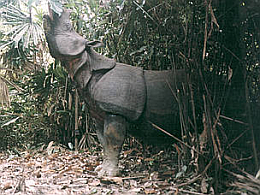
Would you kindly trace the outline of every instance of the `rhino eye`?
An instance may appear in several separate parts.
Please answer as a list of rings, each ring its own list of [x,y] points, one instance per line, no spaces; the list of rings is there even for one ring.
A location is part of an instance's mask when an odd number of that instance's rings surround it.
[[[71,24],[69,23],[64,23],[63,28],[64,31],[70,31],[72,28]]]

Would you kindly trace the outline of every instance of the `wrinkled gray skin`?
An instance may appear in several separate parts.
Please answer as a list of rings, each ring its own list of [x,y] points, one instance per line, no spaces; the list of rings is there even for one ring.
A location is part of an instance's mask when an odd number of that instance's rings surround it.
[[[44,29],[51,55],[55,58],[60,60],[67,70],[72,79],[76,81],[81,94],[90,108],[90,112],[97,122],[97,134],[104,151],[103,164],[96,169],[99,171],[99,176],[114,176],[118,175],[118,158],[122,145],[124,141],[127,129],[129,123],[142,124],[139,129],[144,130],[142,133],[146,139],[152,129],[150,123],[154,123],[168,130],[174,126],[175,120],[178,115],[178,104],[176,100],[176,94],[177,88],[181,88],[183,82],[185,82],[185,75],[184,71],[145,71],[140,68],[116,62],[112,59],[107,58],[95,52],[92,47],[99,46],[99,42],[93,41],[91,43],[75,32],[71,25],[69,16],[71,12],[64,10],[60,17],[54,13],[44,16]],[[158,137],[154,137],[155,142]]]

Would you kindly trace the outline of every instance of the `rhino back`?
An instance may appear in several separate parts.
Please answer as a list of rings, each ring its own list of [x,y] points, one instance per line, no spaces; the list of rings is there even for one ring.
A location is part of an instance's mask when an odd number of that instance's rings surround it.
[[[104,111],[124,116],[128,119],[132,121],[136,120],[140,117],[143,112],[145,104],[146,96],[145,84],[143,72],[141,68],[131,66],[119,63],[118,62],[113,69],[109,71],[97,82],[93,88],[92,97],[98,106]]]

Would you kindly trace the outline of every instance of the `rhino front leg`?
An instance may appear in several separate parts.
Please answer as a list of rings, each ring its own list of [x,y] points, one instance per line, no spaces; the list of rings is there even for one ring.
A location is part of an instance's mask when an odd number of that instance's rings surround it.
[[[103,176],[116,176],[119,174],[118,163],[119,154],[121,150],[123,142],[124,142],[126,131],[127,122],[124,117],[118,115],[108,114],[107,114],[105,119],[104,121],[104,125],[103,129],[99,128],[97,133],[100,142],[103,147],[103,152],[104,154],[103,159],[103,163],[95,170],[99,171],[98,174],[100,177]]]

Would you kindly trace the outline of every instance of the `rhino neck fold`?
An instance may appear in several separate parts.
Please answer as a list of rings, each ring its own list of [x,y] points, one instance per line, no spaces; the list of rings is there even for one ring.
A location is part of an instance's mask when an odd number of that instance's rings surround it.
[[[91,49],[87,49],[89,50],[86,50],[81,54],[79,58],[76,58],[67,62],[67,69],[71,78],[77,81],[79,85],[82,89],[86,87],[95,71],[104,73],[107,72],[115,67],[116,63],[114,59],[110,59],[101,55],[93,50]]]

